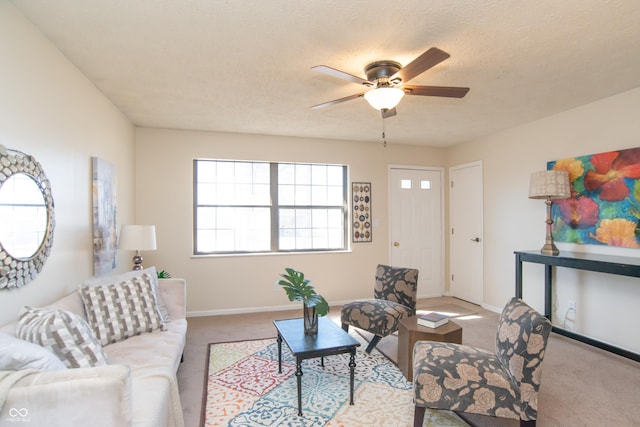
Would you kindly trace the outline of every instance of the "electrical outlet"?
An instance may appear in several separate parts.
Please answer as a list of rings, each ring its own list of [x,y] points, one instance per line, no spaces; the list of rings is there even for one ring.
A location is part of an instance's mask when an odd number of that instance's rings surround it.
[[[569,300],[568,303],[568,310],[573,310],[575,314],[576,308],[576,302],[572,300]]]

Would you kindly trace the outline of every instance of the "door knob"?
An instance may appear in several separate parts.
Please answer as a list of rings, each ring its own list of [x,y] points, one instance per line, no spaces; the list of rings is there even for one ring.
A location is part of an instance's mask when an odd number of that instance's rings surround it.
[[[478,237],[477,237],[473,239],[470,239],[471,241],[476,242],[480,242],[480,238]]]
[[[400,245],[400,243],[396,241],[394,241],[393,246],[395,247],[399,247]]]

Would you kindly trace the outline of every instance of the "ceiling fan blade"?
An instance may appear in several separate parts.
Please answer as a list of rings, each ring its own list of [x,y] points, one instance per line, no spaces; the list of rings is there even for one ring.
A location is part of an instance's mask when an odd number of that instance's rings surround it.
[[[400,77],[404,83],[405,83],[418,75],[431,68],[450,57],[448,53],[434,47],[432,47],[401,69],[391,77],[391,80],[396,77]]]
[[[312,70],[338,78],[353,82],[354,83],[360,84],[368,86],[373,86],[374,84],[369,81],[359,77],[324,65],[319,65],[317,66],[311,67]]]
[[[442,97],[461,98],[465,96],[470,89],[465,87],[457,87],[435,86],[418,86],[406,85],[402,87],[407,95],[434,96]]]
[[[395,116],[397,115],[397,111],[395,107],[391,109],[383,109],[381,110],[381,114],[383,119]]]
[[[364,93],[360,93],[337,99],[323,103],[312,106],[310,108],[314,109],[318,109],[323,108],[343,102],[358,98],[364,96]]]

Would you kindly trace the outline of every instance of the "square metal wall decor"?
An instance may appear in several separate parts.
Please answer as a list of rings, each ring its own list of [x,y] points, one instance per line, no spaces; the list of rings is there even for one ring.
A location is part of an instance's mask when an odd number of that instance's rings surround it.
[[[372,224],[371,201],[371,183],[367,182],[352,182],[352,241],[355,243],[372,241]]]

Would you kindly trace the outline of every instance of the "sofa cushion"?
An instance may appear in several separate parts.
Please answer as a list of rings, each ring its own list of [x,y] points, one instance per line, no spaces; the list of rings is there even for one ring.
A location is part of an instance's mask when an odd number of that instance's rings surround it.
[[[96,286],[81,285],[80,294],[84,304],[88,321],[99,341],[105,346],[143,333],[147,333],[165,327],[159,312],[156,300],[151,290],[151,276],[147,273],[122,282]]]
[[[45,308],[35,308],[27,306],[20,314],[16,332],[17,337],[39,345],[51,351],[69,368],[90,367],[107,365],[107,358],[100,344],[84,319],[73,313],[60,309],[56,310]]]
[[[111,364],[125,364],[133,368],[137,368],[147,366],[158,366],[171,367],[174,374],[176,373],[179,367],[185,344],[187,325],[186,319],[179,319],[175,318],[172,322],[166,325],[167,329],[166,331],[157,330],[151,333],[138,335],[108,346],[103,348]]]
[[[23,340],[5,333],[0,332],[0,371],[5,370],[12,370],[35,369],[46,371],[63,370],[67,368],[61,360],[53,353],[49,350],[41,346],[28,341]]]
[[[98,286],[119,283],[131,280],[132,278],[147,274],[149,275],[152,291],[162,318],[164,323],[168,323],[171,319],[166,305],[162,297],[159,287],[157,273],[155,266],[151,266],[142,270],[136,270],[114,275],[94,278],[84,281],[83,285],[90,286]]]

